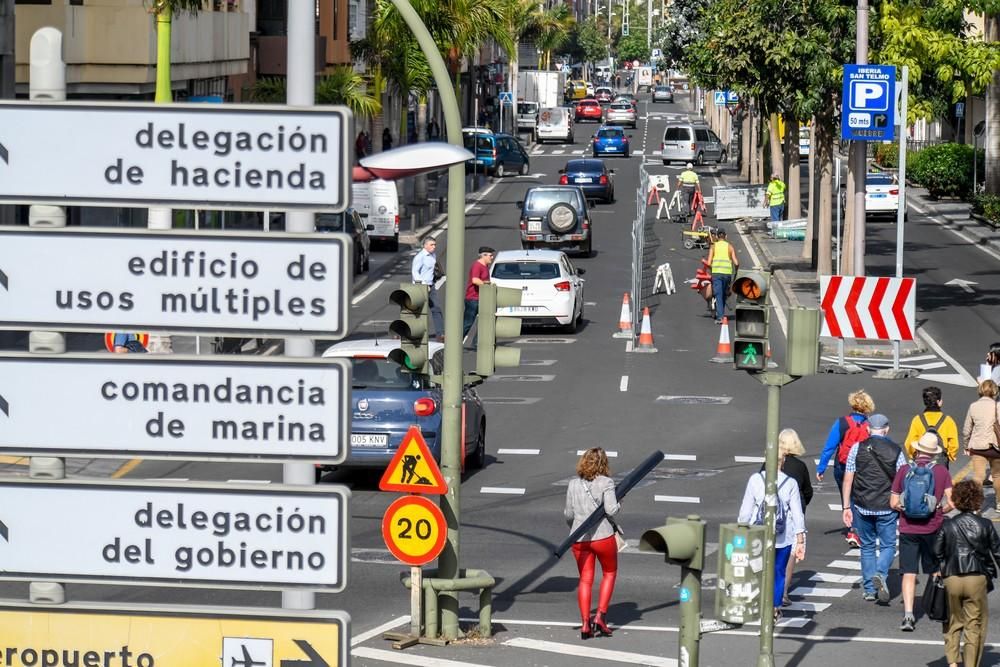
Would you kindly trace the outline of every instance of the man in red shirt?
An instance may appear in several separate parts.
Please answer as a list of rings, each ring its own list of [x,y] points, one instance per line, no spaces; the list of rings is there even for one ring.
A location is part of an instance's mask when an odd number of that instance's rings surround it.
[[[489,267],[493,260],[496,252],[492,247],[483,246],[478,249],[478,258],[472,265],[469,272],[469,278],[466,285],[464,315],[463,320],[463,340],[470,330],[478,314],[479,306],[479,286],[490,281]]]
[[[944,514],[953,508],[951,501],[952,480],[946,465],[934,464],[934,458],[943,451],[934,432],[927,432],[911,445],[916,458],[912,462],[900,467],[896,473],[891,487],[890,506],[900,512],[899,525],[899,564],[902,575],[902,590],[904,606],[904,615],[900,628],[904,632],[912,632],[916,623],[913,611],[917,571],[922,567],[924,574],[929,575],[937,570],[933,552],[934,538],[944,522]],[[937,502],[935,510],[929,517],[919,519],[907,517],[902,497],[907,473],[914,467],[931,467],[934,483],[933,493]]]

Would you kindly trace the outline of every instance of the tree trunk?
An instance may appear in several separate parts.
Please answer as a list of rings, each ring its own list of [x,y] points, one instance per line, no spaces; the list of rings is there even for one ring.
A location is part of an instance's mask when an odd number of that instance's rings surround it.
[[[853,169],[849,165],[846,179],[846,190],[842,191],[847,194],[844,199],[846,204],[843,208],[843,232],[839,248],[843,275],[854,275],[854,255],[853,251],[855,234],[854,225],[854,178]],[[848,156],[848,166],[850,163],[850,150]],[[837,197],[843,193],[836,193]]]
[[[808,192],[807,213],[808,219],[802,257],[810,261],[812,268],[816,268],[818,253],[815,246],[818,239],[818,224],[819,220],[817,203],[819,199],[817,172],[816,168],[818,163],[816,159],[817,147],[816,120],[814,116],[810,128],[810,148],[807,160],[808,180],[809,187]]]
[[[768,121],[768,130],[770,150],[770,172],[767,176],[771,174],[784,174],[782,143],[779,131],[780,130],[779,115],[775,113],[770,113]]]
[[[985,174],[985,191],[989,193],[1000,193],[1000,70],[994,69],[991,84],[987,88],[986,103]],[[1000,42],[1000,17],[988,14],[985,18],[985,36],[987,42]]]
[[[518,56],[519,42],[515,40],[510,60],[509,67],[510,82],[509,89],[511,93],[512,105],[512,121],[511,134],[518,137],[517,116],[518,94],[518,79],[519,65]]]
[[[819,201],[817,207],[819,216],[817,252],[818,256],[817,267],[817,275],[832,275],[832,258],[831,249],[832,227],[832,197],[840,195],[832,193],[833,185],[833,162],[834,134],[832,128],[833,121],[825,118],[825,122],[817,122],[814,135],[816,141],[810,149],[817,152],[816,160],[819,171]]]
[[[417,141],[425,140],[426,136],[427,120],[427,98],[426,94],[422,94],[418,100],[416,116],[416,123]],[[427,177],[426,172],[416,175],[414,183],[414,204],[421,207],[427,205]]]
[[[741,126],[740,141],[741,141],[740,162],[740,172],[743,179],[749,182],[750,178],[750,159],[751,147],[750,140],[752,132],[751,114],[744,110]]]
[[[787,167],[786,181],[787,185],[787,201],[788,219],[802,218],[800,171],[800,163],[798,147],[799,127],[798,119],[788,115],[786,118],[785,163]]]

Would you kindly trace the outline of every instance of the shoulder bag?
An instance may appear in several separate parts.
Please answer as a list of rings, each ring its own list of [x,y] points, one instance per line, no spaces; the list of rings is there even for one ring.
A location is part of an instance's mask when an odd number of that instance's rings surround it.
[[[994,419],[992,425],[993,438],[989,446],[983,449],[970,449],[970,453],[978,455],[988,459],[996,459],[1000,458],[1000,416],[996,408],[994,411]],[[996,407],[1000,408],[1000,404]]]
[[[926,586],[922,598],[923,608],[929,619],[936,621],[944,622],[949,619],[949,613],[947,595],[941,575],[935,575],[928,578]]]
[[[623,531],[611,517],[605,513],[605,518],[612,527],[616,542],[617,551],[620,552],[624,551],[627,547],[627,542],[624,537]],[[593,495],[589,484],[584,482],[585,487],[595,506],[599,508],[603,507],[602,503],[598,503],[596,499]]]

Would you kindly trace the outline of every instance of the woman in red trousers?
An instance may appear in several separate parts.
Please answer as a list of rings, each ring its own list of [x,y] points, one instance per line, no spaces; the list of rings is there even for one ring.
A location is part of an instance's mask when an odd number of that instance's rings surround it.
[[[614,484],[610,476],[607,456],[604,450],[598,447],[589,449],[581,456],[576,469],[577,477],[569,482],[564,514],[573,531],[603,504],[605,516],[595,527],[580,536],[572,548],[578,567],[580,578],[577,597],[582,620],[581,639],[590,639],[594,634],[611,636],[612,632],[606,622],[607,611],[614,588],[617,571],[617,546],[615,536],[617,527],[611,518],[619,513],[621,507],[615,495]],[[590,613],[592,590],[595,574],[595,560],[600,562],[602,574],[596,615],[591,619]]]

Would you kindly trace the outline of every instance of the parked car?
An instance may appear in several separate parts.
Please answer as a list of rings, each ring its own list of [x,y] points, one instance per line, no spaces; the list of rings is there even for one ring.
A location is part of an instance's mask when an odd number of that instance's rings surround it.
[[[595,98],[602,104],[610,104],[614,96],[614,92],[611,88],[605,87],[600,87],[595,90]]]
[[[371,181],[352,183],[352,205],[357,211],[366,228],[370,240],[374,243],[381,243],[391,252],[397,252],[399,243],[399,197],[396,181],[376,179]]]
[[[565,107],[549,107],[540,109],[536,131],[536,141],[540,144],[550,140],[556,140],[566,143],[573,143],[573,118],[570,109]]]
[[[388,465],[411,425],[418,425],[435,459],[440,460],[443,397],[441,387],[431,382],[428,376],[411,373],[387,358],[389,352],[400,347],[399,339],[374,338],[343,341],[328,348],[321,356],[349,359],[352,365],[351,424],[350,449],[346,460],[339,468],[383,468]],[[467,467],[478,468],[485,464],[486,413],[474,387],[464,387],[461,400],[465,409],[464,455]],[[429,345],[431,371],[434,375],[443,373],[444,344],[432,341]],[[318,466],[317,477],[329,468]]]
[[[530,157],[516,136],[505,134],[496,134],[495,139],[496,151],[495,166],[493,170],[493,175],[500,178],[512,173],[527,175],[530,170]]]
[[[592,146],[593,156],[597,157],[603,154],[608,154],[621,155],[627,158],[630,156],[630,135],[626,135],[623,129],[618,127],[602,126],[595,134],[592,141]]]
[[[462,129],[464,147],[476,156],[466,162],[467,171],[476,171],[482,173],[491,173],[496,165],[496,144],[495,135],[491,129],[480,127],[466,127]]]
[[[524,200],[516,203],[521,210],[519,225],[522,249],[531,249],[540,247],[576,249],[585,254],[591,254],[593,245],[592,221],[586,195],[580,187],[568,185],[549,185],[530,188],[526,193]]]
[[[590,121],[600,123],[603,115],[603,109],[597,100],[584,99],[577,103],[575,111],[575,122]]]
[[[370,269],[370,239],[367,231],[375,229],[373,224],[365,224],[357,210],[349,207],[346,211],[339,213],[317,213],[315,219],[315,227],[317,232],[333,233],[337,232],[346,233],[352,237],[354,258],[353,264],[354,274],[360,274]]]
[[[507,250],[498,252],[490,268],[491,282],[500,287],[519,289],[522,293],[520,306],[498,308],[496,315],[522,318],[522,325],[558,325],[567,333],[575,333],[582,322],[584,311],[584,269],[575,267],[564,252],[551,250]]]
[[[664,85],[658,85],[654,87],[652,95],[652,102],[661,102],[674,103],[674,95],[673,90],[671,87]]]
[[[559,181],[559,185],[574,185],[581,188],[588,199],[600,199],[606,203],[613,203],[615,198],[614,191],[614,178],[615,170],[608,168],[604,160],[586,158],[569,160],[559,172],[561,175]]]
[[[629,102],[623,101],[610,104],[605,115],[605,125],[626,125],[631,128],[635,129],[637,125],[637,114],[635,109]]]
[[[662,142],[660,147],[662,163],[667,166],[670,162],[692,162],[698,164],[703,164],[708,161],[723,162],[727,159],[726,149],[717,135],[706,126],[697,124],[669,122],[665,128]]]

